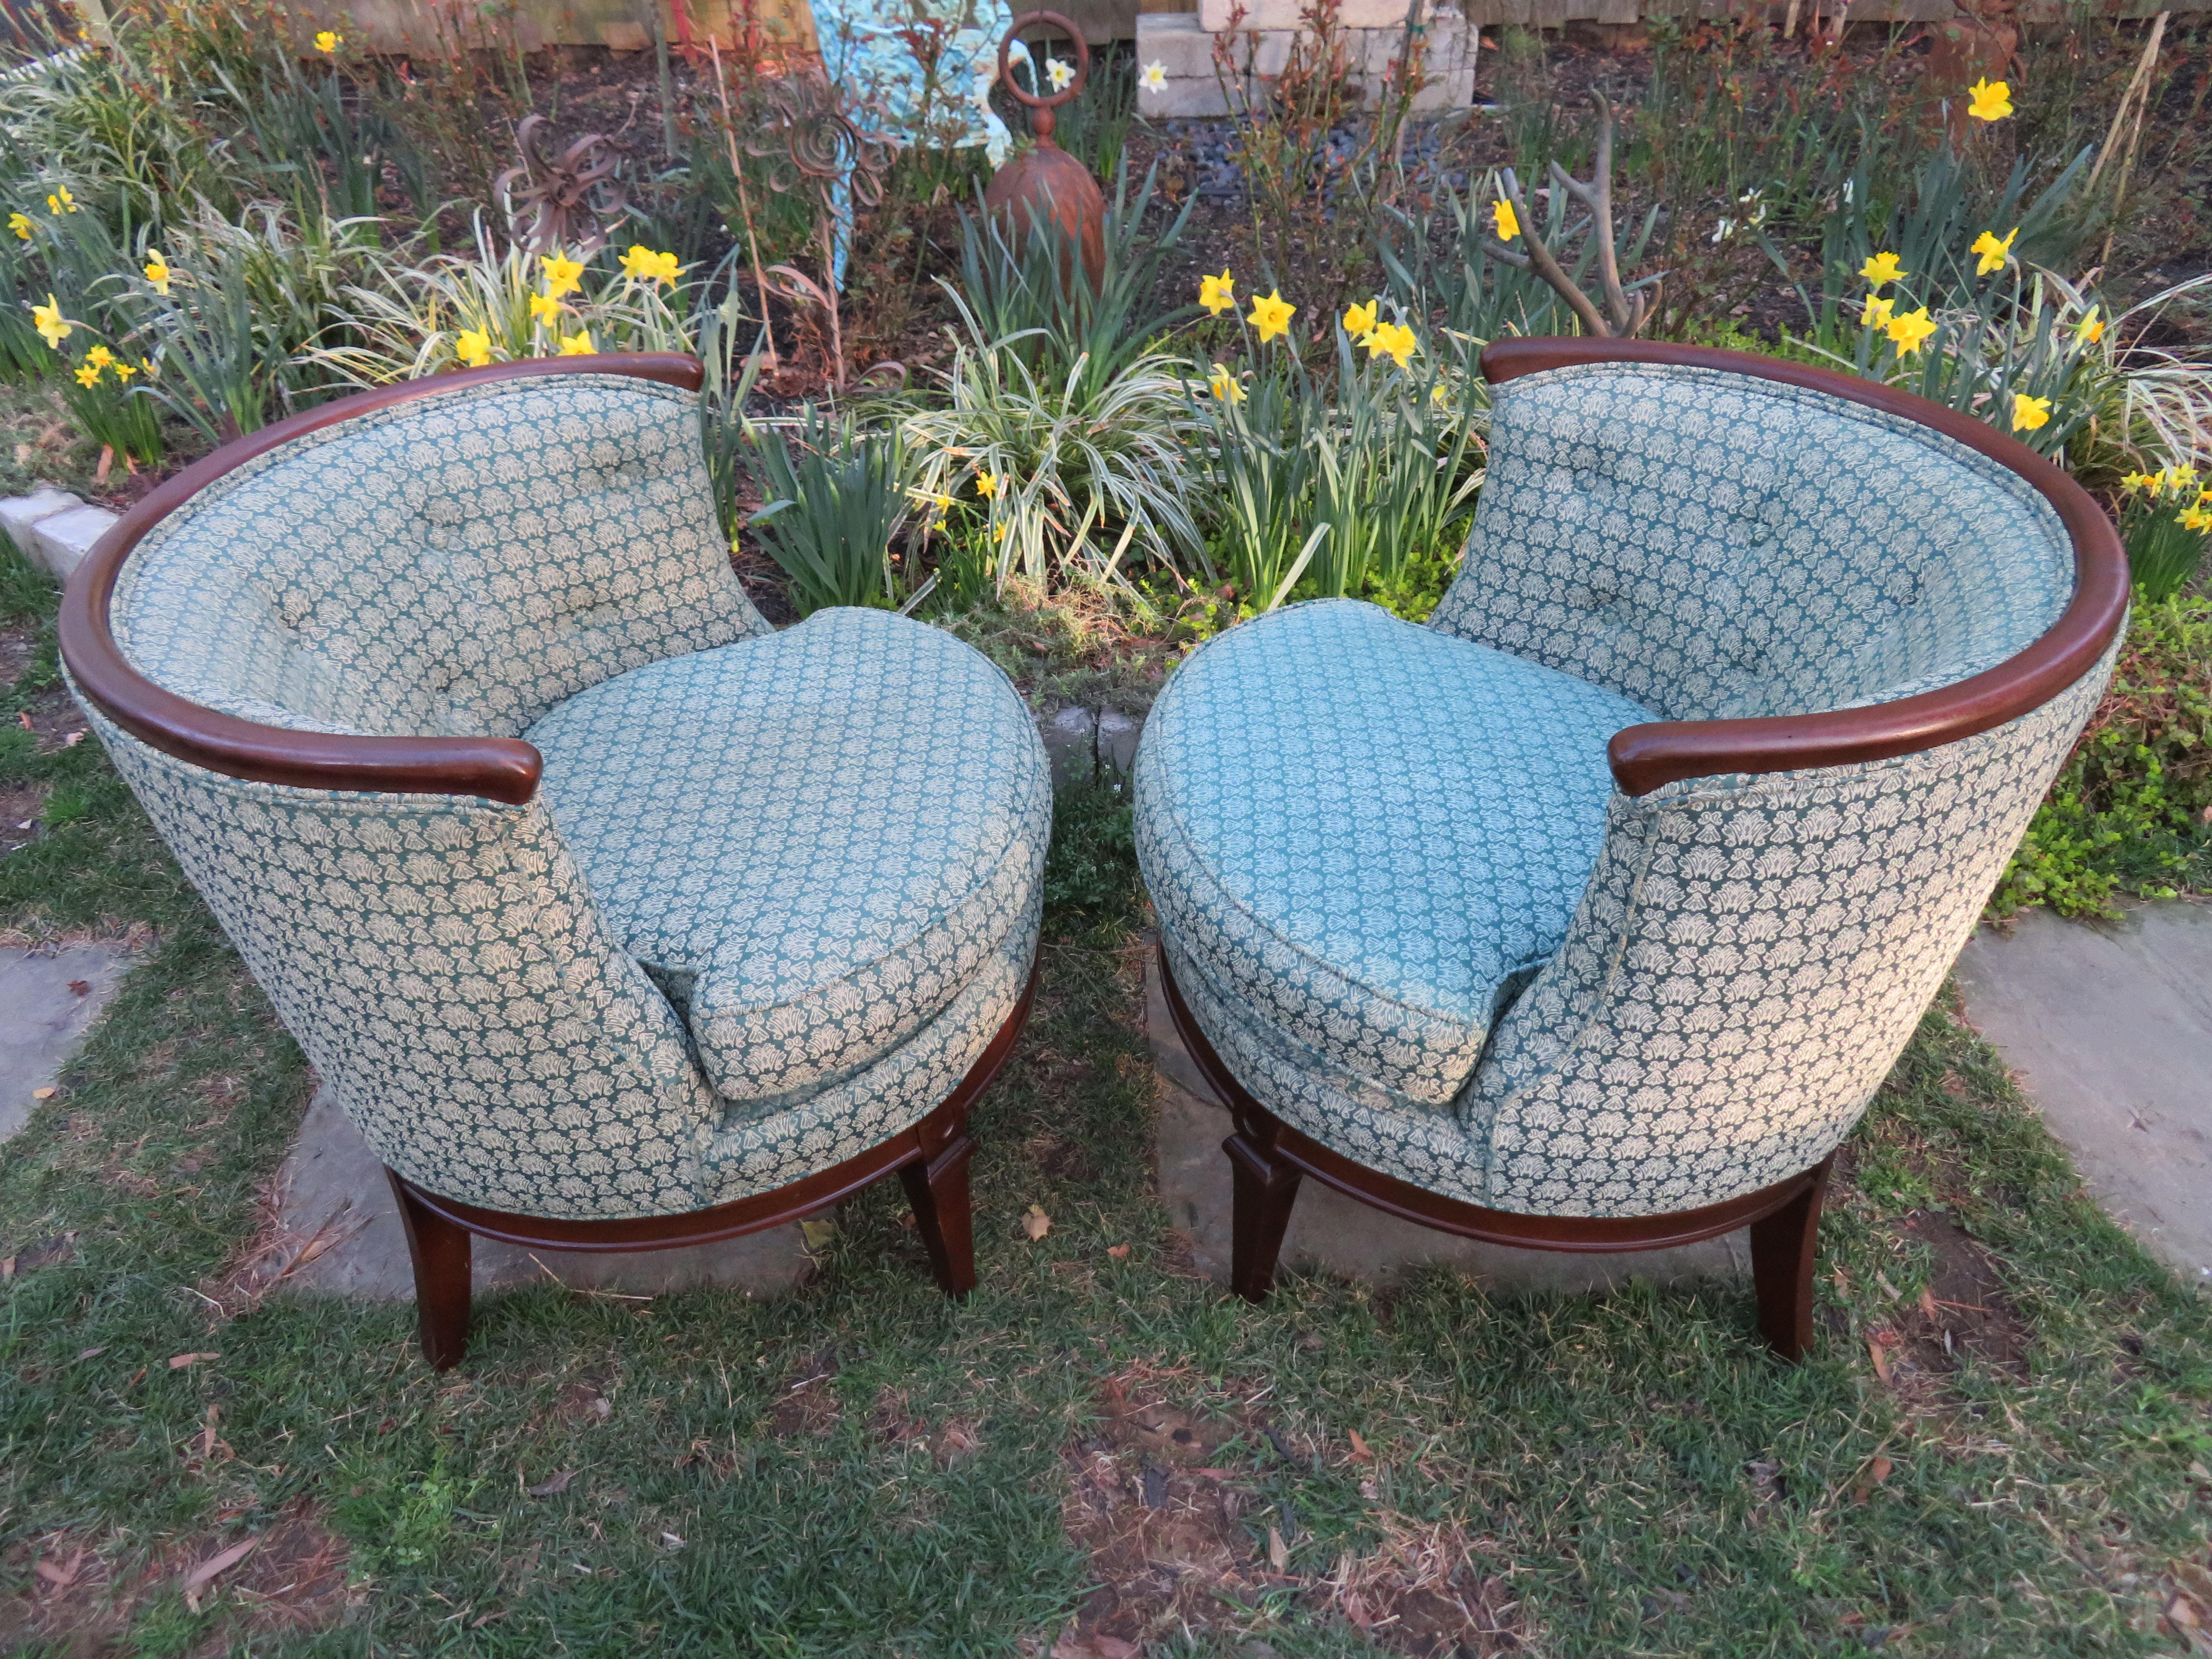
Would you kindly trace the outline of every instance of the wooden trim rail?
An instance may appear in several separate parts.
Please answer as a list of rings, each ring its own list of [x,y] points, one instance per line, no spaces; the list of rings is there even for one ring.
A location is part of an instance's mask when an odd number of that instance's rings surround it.
[[[117,580],[131,550],[151,529],[212,483],[260,455],[308,434],[415,399],[507,380],[579,373],[632,376],[697,391],[704,380],[700,361],[683,354],[612,354],[517,362],[392,385],[323,404],[235,440],[159,485],[106,532],[70,580],[60,608],[58,630],[62,656],[79,687],[115,724],[158,750],[210,770],[252,781],[313,788],[477,796],[512,805],[527,802],[537,790],[543,760],[533,746],[519,739],[476,737],[374,737],[302,732],[260,724],[200,706],[155,684],[130,665],[114,641],[108,614]]]
[[[1997,727],[2047,702],[2091,671],[2123,623],[2130,586],[2126,554],[2109,516],[2076,481],[2023,444],[1964,414],[1907,392],[1841,373],[1743,353],[1663,343],[1607,339],[1534,337],[1492,343],[1480,356],[1482,374],[1493,386],[1556,368],[1614,362],[1675,365],[1727,371],[1816,391],[1927,426],[2019,473],[2051,503],[2072,541],[2075,567],[2075,596],[2051,629],[2008,660],[1954,684],[1893,702],[1842,710],[1751,719],[1654,722],[1627,727],[1613,737],[1607,754],[1617,784],[1629,796],[1642,796],[1673,781],[1713,775],[1766,773],[1869,762],[1930,749]]]

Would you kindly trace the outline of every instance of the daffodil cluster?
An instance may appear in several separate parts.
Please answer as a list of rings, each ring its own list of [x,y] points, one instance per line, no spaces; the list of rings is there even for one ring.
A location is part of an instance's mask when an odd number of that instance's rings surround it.
[[[2177,514],[2178,522],[2185,529],[2200,532],[2212,532],[2212,487],[2203,486],[2198,469],[2190,465],[2175,465],[2154,472],[2137,471],[2122,477],[2122,487],[2151,504],[2171,507],[2173,501],[2160,500],[2168,497],[2187,503]]]

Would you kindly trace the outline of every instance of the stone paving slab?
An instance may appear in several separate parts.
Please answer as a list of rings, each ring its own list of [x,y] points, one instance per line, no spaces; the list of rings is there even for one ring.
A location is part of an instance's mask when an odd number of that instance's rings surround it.
[[[280,1220],[289,1249],[279,1248],[287,1259],[307,1250],[313,1253],[283,1276],[288,1289],[411,1301],[415,1291],[403,1224],[383,1168],[326,1090],[315,1096],[279,1176]],[[579,1290],[645,1297],[706,1285],[729,1286],[755,1297],[779,1293],[805,1281],[813,1268],[799,1224],[793,1224],[720,1243],[674,1249],[616,1254],[530,1250],[478,1238],[472,1248],[473,1284],[477,1291],[547,1279]]]
[[[2098,1201],[2148,1249],[2192,1282],[2212,1286],[2212,905],[2171,902],[2129,907],[2119,922],[2074,922],[2039,909],[2021,917],[2008,933],[1984,926],[1970,939],[1955,968],[1969,1020],[2002,1052],[2056,1137],[2066,1146]]]
[[[1748,1241],[1742,1232],[1665,1250],[1594,1255],[1521,1249],[1455,1237],[1390,1217],[1309,1179],[1300,1190],[1280,1258],[1284,1267],[1309,1267],[1369,1283],[1386,1283],[1419,1266],[1437,1262],[1479,1279],[1495,1293],[1607,1290],[1635,1278],[1666,1284],[1749,1275]],[[1147,955],[1146,1026],[1160,1085],[1158,1146],[1159,1188],[1173,1224],[1189,1232],[1196,1269],[1225,1283],[1231,1262],[1231,1179],[1222,1143],[1233,1128],[1232,1118],[1214,1097],[1174,1028],[1164,999],[1156,957]]]
[[[112,995],[134,958],[123,946],[112,944],[84,944],[39,951],[22,947],[0,947],[0,1143],[21,1131],[38,1103],[37,1091],[57,1086],[59,1075],[76,1046]]]

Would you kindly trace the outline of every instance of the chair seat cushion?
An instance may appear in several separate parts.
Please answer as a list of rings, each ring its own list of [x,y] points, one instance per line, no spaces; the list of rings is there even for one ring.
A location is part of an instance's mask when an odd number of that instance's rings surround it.
[[[685,1018],[710,1080],[726,1100],[753,1108],[802,1098],[852,1076],[899,1046],[948,1008],[1033,906],[1050,825],[1050,785],[1042,746],[1026,708],[1005,677],[978,653],[939,629],[882,611],[820,611],[793,629],[650,665],[603,683],[559,704],[526,734],[544,755],[545,799],[611,931]]]
[[[1629,700],[1509,654],[1405,623],[1358,601],[1320,601],[1267,615],[1214,640],[1178,670],[1148,719],[1136,767],[1134,807],[1139,860],[1164,931],[1219,992],[1304,1048],[1417,1107],[1446,1110],[1474,1069],[1495,1017],[1559,945],[1602,844],[1612,787],[1605,746],[1614,732],[1650,717]]]

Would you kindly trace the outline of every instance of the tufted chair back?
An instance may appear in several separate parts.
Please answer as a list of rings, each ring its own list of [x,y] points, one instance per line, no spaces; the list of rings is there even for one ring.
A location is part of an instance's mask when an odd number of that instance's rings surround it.
[[[218,454],[135,508],[81,570],[63,607],[62,643],[73,687],[123,775],[322,1077],[380,1158],[419,1186],[467,1202],[545,1217],[612,1218],[696,1208],[714,1189],[703,1164],[718,1109],[678,1014],[611,934],[537,787],[538,755],[514,738],[556,702],[628,669],[767,631],[730,568],[698,443],[690,360],[638,357],[620,373],[509,367],[405,389],[386,408],[317,410],[261,435],[270,446],[241,464]],[[370,774],[268,760],[267,727],[395,739],[389,789],[331,781]]]
[[[374,734],[517,736],[556,702],[628,669],[767,630],[732,570],[699,446],[695,398],[680,388],[630,376],[574,374],[501,380],[404,402],[300,437],[222,476],[146,533],[118,582],[110,615],[117,641],[142,673],[192,701],[268,724]]]
[[[2072,597],[2075,554],[2064,527],[2042,494],[2015,471],[1914,420],[1804,386],[1681,362],[1608,362],[1554,368],[1497,386],[1487,479],[1460,576],[1432,620],[1437,628],[1561,670],[1635,700],[1663,720],[1704,720],[1800,714],[1890,701],[1964,679],[1996,665],[2048,631]]]

